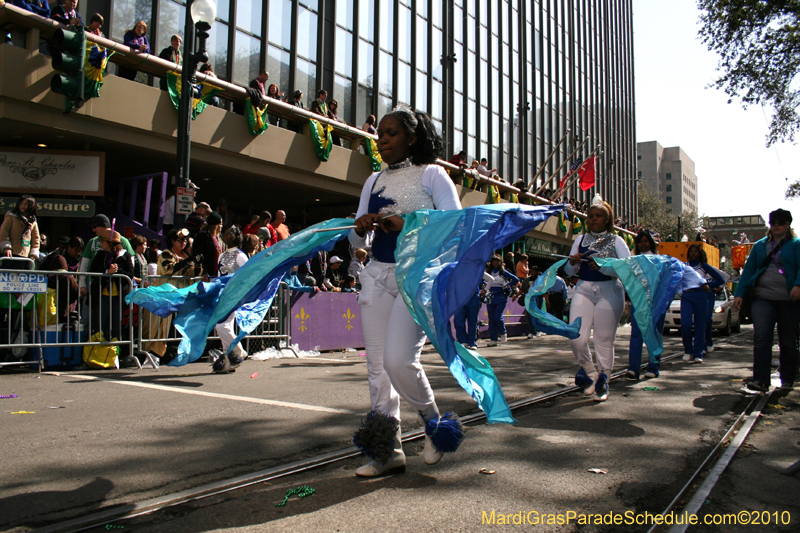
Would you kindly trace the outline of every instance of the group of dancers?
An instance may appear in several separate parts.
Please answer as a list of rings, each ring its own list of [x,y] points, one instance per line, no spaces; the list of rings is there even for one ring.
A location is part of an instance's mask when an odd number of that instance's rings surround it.
[[[441,142],[428,116],[403,107],[384,116],[379,125],[377,146],[388,168],[371,175],[364,185],[350,241],[355,247],[363,247],[368,234],[372,234],[372,252],[374,259],[361,274],[362,290],[359,297],[366,350],[369,388],[372,411],[355,437],[356,444],[366,451],[372,460],[355,471],[357,476],[372,477],[404,470],[406,459],[402,448],[400,422],[400,397],[408,402],[418,413],[426,427],[424,458],[425,464],[436,464],[444,453],[437,445],[436,434],[454,432],[458,436],[446,435],[457,446],[459,427],[448,423],[452,417],[441,417],[430,385],[419,359],[426,336],[421,326],[414,321],[399,291],[395,277],[395,250],[403,222],[401,216],[422,209],[452,210],[461,208],[458,195],[451,179],[442,168],[434,163],[441,148]],[[605,401],[609,395],[608,383],[614,360],[614,342],[618,325],[625,306],[625,291],[613,268],[598,265],[594,258],[625,258],[631,254],[624,240],[613,232],[613,207],[597,196],[588,210],[585,233],[575,240],[565,270],[568,276],[579,276],[570,308],[569,323],[581,318],[580,334],[569,342],[579,366],[575,381],[587,395],[594,395],[595,401]],[[701,360],[706,341],[707,290],[719,282],[712,270],[705,271],[700,255],[693,251],[688,264],[714,280],[691,298],[697,333],[683,337],[693,343],[686,351]],[[493,256],[486,267],[485,287],[492,295],[487,312],[502,314],[507,296],[504,287],[517,281],[512,274],[504,270],[500,256]],[[643,344],[640,330],[634,319],[632,335],[630,372],[638,379]],[[657,254],[655,243],[648,232],[637,235],[635,253]],[[465,331],[463,320],[457,320],[459,342],[475,349],[475,331]],[[645,377],[658,377],[660,359],[651,357]],[[467,307],[479,306],[479,288],[469,289],[475,293]],[[503,332],[493,331],[491,345],[502,339]],[[375,444],[376,434],[389,443],[382,448]],[[590,337],[594,344],[594,357],[589,345]]]
[[[402,472],[407,464],[401,440],[400,398],[406,401],[418,414],[425,427],[424,463],[436,464],[446,452],[455,451],[463,438],[463,429],[455,414],[440,412],[420,358],[429,324],[421,325],[409,309],[407,285],[398,285],[397,274],[407,275],[404,262],[397,263],[399,236],[410,219],[402,217],[421,210],[452,211],[462,208],[454,183],[442,167],[436,164],[444,145],[428,115],[402,106],[385,115],[379,122],[377,147],[387,167],[366,179],[349,239],[352,245],[360,249],[370,242],[373,259],[360,274],[362,288],[358,297],[364,337],[371,410],[354,436],[354,442],[371,460],[356,470],[356,476],[371,477]],[[550,330],[569,331],[570,346],[579,366],[574,383],[600,403],[609,397],[608,381],[614,364],[614,339],[625,304],[625,290],[612,259],[624,259],[632,255],[624,240],[613,232],[615,216],[611,205],[596,196],[587,213],[584,234],[575,240],[564,268],[567,275],[579,277],[570,306],[569,326],[560,319],[543,318]],[[687,309],[682,324],[685,352],[699,362],[711,345],[706,332],[709,304],[713,307],[713,288],[725,282],[716,271],[708,266],[699,247],[691,247],[688,264],[679,267],[681,280],[685,269],[696,279],[683,286]],[[629,377],[638,380],[644,341],[651,351],[645,377],[659,376],[660,352],[653,354],[653,347],[663,348],[660,337],[666,306],[682,281],[674,278],[669,290],[661,290],[658,311],[651,298],[628,292],[648,318],[647,323],[632,322]],[[467,272],[472,296],[465,306],[471,309],[480,306],[480,273],[491,298],[488,309],[490,316],[502,315],[510,287],[520,280],[503,269],[500,256],[492,256],[483,274],[476,269],[484,258],[469,257],[459,272]],[[459,353],[463,359],[449,369],[476,368],[485,376],[488,363],[476,353],[475,332],[463,330],[464,321],[456,318]],[[800,253],[800,246],[786,245],[780,272],[800,277],[800,261],[787,259],[786,252]],[[634,250],[636,254],[657,254],[656,246],[648,232],[637,234]],[[535,227],[529,212],[548,208],[517,207],[517,222]],[[220,334],[231,347],[233,319],[219,321]],[[243,266],[236,252],[225,260],[225,274]],[[675,272],[674,259],[661,257],[646,260],[665,267]],[[504,340],[505,332],[496,327],[491,333],[491,345]],[[481,386],[478,382],[466,383],[457,378],[463,387],[475,390]],[[800,285],[791,290],[791,301],[800,300]],[[486,207],[487,216],[498,216],[499,206]],[[272,259],[284,266],[289,265],[276,250]],[[526,303],[527,312],[540,317],[538,308],[528,307],[532,290]],[[795,348],[794,370],[787,369],[787,380],[796,374],[797,359]],[[781,259],[780,247],[773,247],[769,257]],[[215,309],[209,323],[228,312]],[[235,296],[220,307],[226,310],[241,296]],[[289,239],[279,253],[288,256]],[[435,264],[447,264],[447,258],[436,257]],[[800,312],[795,312],[794,328],[800,320]],[[590,337],[594,345],[594,356],[589,345]],[[539,279],[551,279],[546,272]]]

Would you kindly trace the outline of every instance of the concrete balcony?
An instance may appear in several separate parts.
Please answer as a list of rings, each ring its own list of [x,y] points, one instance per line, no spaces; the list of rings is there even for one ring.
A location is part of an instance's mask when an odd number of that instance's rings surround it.
[[[156,88],[113,76],[107,76],[99,98],[89,100],[81,109],[68,115],[63,114],[64,97],[50,92],[51,58],[37,51],[6,45],[0,47],[0,141],[3,146],[32,148],[45,143],[47,149],[106,152],[106,190],[115,190],[114,181],[125,177],[164,171],[172,173],[175,167],[177,112],[167,93]],[[309,138],[271,125],[261,136],[254,137],[249,133],[245,117],[219,108],[209,107],[192,123],[191,177],[201,188],[201,198],[212,202],[223,196],[233,205],[252,206],[253,210],[280,209],[305,214],[309,222],[346,214],[354,210],[363,184],[372,171],[368,157],[350,149],[334,146],[328,162],[320,162]]]

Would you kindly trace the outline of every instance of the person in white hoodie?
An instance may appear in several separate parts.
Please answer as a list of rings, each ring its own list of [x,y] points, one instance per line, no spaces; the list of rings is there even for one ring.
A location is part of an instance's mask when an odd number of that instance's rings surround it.
[[[592,258],[624,258],[630,256],[630,252],[623,239],[613,233],[614,212],[611,206],[597,194],[587,212],[585,233],[573,243],[569,262],[563,267],[568,276],[578,275],[579,279],[570,308],[570,323],[581,317],[580,337],[569,341],[580,367],[574,382],[588,395],[595,394],[595,401],[605,401],[608,397],[608,376],[613,368],[615,335],[625,304],[623,287],[612,268],[599,266]],[[593,337],[596,355],[596,366],[589,347],[589,336]]]

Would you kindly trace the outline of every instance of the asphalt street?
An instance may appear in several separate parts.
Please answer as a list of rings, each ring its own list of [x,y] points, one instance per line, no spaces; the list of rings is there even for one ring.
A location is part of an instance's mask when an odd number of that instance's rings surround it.
[[[364,461],[359,458],[207,498],[96,529],[165,532],[226,531],[487,531],[504,528],[544,531],[648,531],[649,525],[578,524],[581,516],[637,517],[660,513],[749,401],[739,390],[751,367],[752,333],[747,325],[740,335],[720,339],[705,364],[667,363],[658,379],[643,381],[614,380],[608,402],[598,404],[576,392],[515,413],[519,424],[469,426],[461,449],[431,467],[422,463],[420,441],[405,445],[409,463],[405,474],[371,480],[357,479],[352,472]],[[18,395],[1,401],[5,450],[0,485],[0,531],[27,531],[102,509],[155,498],[348,447],[361,418],[369,409],[365,358],[358,352],[341,352],[312,358],[248,361],[234,374],[213,375],[205,362],[172,369],[57,373],[0,373],[0,395]],[[707,512],[767,511],[790,516],[789,523],[769,526],[770,531],[797,531],[800,523],[799,479],[778,474],[800,457],[797,390],[774,403],[707,503]],[[566,339],[549,336],[530,340],[514,339],[499,347],[479,349],[492,365],[510,402],[570,386],[576,367]],[[467,414],[477,411],[473,401],[459,388],[436,352],[427,349],[422,359],[441,409]],[[625,368],[629,328],[619,328],[616,369]],[[280,508],[288,489],[311,486],[315,493],[303,498],[292,497]],[[419,427],[416,415],[404,403],[403,430]],[[666,336],[666,354],[680,351],[679,336]],[[729,527],[703,526],[699,531],[735,531]],[[740,531],[763,530],[751,525]]]

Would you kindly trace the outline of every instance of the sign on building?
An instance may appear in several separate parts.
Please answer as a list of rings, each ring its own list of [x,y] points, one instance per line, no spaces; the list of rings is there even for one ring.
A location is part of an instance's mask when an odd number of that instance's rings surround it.
[[[83,200],[44,198],[35,197],[37,205],[37,215],[49,217],[69,217],[90,218],[95,215],[96,207],[95,202],[91,200]],[[4,213],[15,207],[19,199],[18,197],[10,197],[0,197],[0,213]]]
[[[0,148],[0,190],[4,192],[29,193],[35,195],[40,192],[52,194],[85,195],[103,196],[103,191],[105,154],[100,152],[62,151],[58,150],[36,151],[24,151],[12,148]]]

